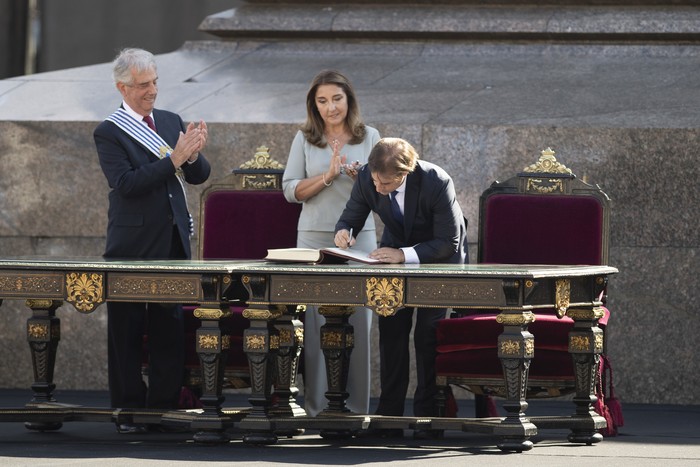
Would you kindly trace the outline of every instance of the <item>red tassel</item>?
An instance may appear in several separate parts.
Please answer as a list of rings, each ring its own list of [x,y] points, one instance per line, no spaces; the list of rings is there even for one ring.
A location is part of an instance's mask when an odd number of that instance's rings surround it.
[[[616,427],[624,426],[624,418],[622,412],[622,406],[620,401],[616,398],[614,390],[613,373],[611,364],[609,358],[602,356],[604,369],[604,376],[607,381],[609,389],[609,395],[606,400],[611,416]],[[608,373],[610,377],[606,377]],[[605,384],[604,380],[603,384]]]
[[[603,436],[610,437],[618,435],[618,427],[625,425],[620,401],[615,397],[613,379],[612,368],[608,358],[604,355],[601,355],[598,373],[597,395],[598,400],[594,405],[594,410],[606,419],[607,428],[599,430]],[[608,389],[608,398],[605,394],[605,389]]]
[[[614,425],[618,427],[624,426],[624,418],[622,413],[622,409],[620,401],[617,398],[613,397],[607,400],[607,404],[613,421]]]

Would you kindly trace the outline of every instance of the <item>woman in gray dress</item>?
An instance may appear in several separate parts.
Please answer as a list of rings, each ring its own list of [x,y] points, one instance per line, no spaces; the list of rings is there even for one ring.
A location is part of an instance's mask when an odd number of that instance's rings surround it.
[[[334,227],[349,197],[359,166],[365,164],[372,147],[380,138],[378,131],[362,122],[356,96],[348,79],[336,70],[325,70],[315,76],[306,97],[307,115],[306,121],[293,140],[283,178],[283,191],[288,202],[304,203],[298,224],[297,246],[307,248],[334,247]],[[326,407],[327,382],[324,356],[320,349],[320,329],[326,319],[313,307],[307,307],[305,318],[304,355],[304,401],[307,414],[314,417]],[[371,324],[371,310],[357,307],[349,320],[354,328],[354,344],[349,367],[347,408],[357,413],[369,413],[370,363],[369,340]],[[356,239],[355,248],[369,253],[377,247],[374,218],[370,215]]]

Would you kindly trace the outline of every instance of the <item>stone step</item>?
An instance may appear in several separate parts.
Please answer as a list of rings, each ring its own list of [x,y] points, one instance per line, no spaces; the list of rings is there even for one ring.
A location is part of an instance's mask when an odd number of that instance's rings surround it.
[[[401,3],[389,2],[356,4],[248,2],[236,8],[207,17],[200,25],[199,30],[226,39],[263,38],[276,39],[312,38],[316,39],[471,40],[613,42],[662,42],[689,43],[700,42],[700,9],[684,2],[662,5],[658,2],[615,2],[603,5],[588,1],[551,4],[540,4],[516,2],[499,3],[495,2],[430,4],[421,2]]]

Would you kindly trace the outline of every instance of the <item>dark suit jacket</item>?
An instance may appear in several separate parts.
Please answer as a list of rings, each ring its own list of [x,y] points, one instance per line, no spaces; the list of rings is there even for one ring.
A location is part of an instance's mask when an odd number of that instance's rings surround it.
[[[101,167],[107,179],[110,188],[106,250],[103,256],[115,258],[138,258],[163,259],[169,257],[174,224],[177,225],[187,258],[191,257],[189,238],[189,216],[185,196],[175,173],[175,168],[169,158],[160,159],[130,137],[112,122],[104,121],[95,128],[94,137]],[[175,147],[180,131],[184,132],[186,128],[181,118],[175,113],[156,109],[153,114],[158,133],[171,147]],[[201,153],[193,164],[185,163],[182,167],[187,183],[200,184],[207,180],[210,173],[210,165]]]
[[[414,172],[407,176],[404,204],[404,228],[392,216],[389,196],[379,194],[374,187],[368,167],[365,164],[359,172],[349,200],[334,230],[348,229],[352,228],[355,233],[361,230],[370,211],[376,212],[385,225],[380,246],[397,248],[404,247],[414,247],[421,263],[460,263],[467,262],[466,220],[456,199],[456,194],[452,180],[444,170],[433,164],[419,160]]]

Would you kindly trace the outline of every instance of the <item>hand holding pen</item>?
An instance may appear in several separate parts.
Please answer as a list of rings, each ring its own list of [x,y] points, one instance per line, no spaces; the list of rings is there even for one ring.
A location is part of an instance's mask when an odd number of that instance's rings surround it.
[[[347,249],[355,244],[355,240],[352,235],[353,230],[352,227],[349,231],[345,229],[339,230],[336,234],[334,240],[336,246],[340,248]]]

